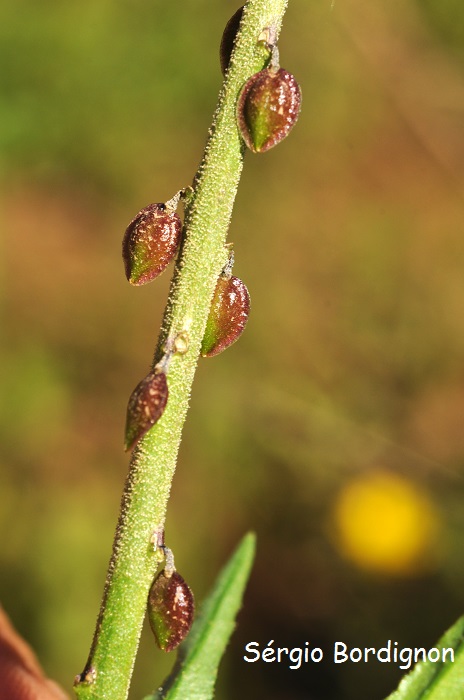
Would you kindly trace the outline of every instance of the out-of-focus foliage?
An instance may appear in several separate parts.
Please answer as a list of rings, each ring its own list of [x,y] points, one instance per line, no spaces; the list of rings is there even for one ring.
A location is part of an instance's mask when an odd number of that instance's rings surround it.
[[[332,664],[329,657],[335,640],[354,646],[382,646],[389,638],[404,646],[430,646],[462,611],[464,584],[464,312],[464,5],[456,0],[290,1],[280,45],[282,66],[294,74],[303,88],[303,109],[297,126],[279,147],[263,155],[248,154],[230,233],[236,256],[235,272],[250,290],[252,308],[245,334],[226,354],[200,362],[168,515],[167,542],[200,600],[235,542],[250,528],[258,533],[257,560],[237,629],[219,677],[219,699],[349,700],[387,696],[403,673],[393,664]],[[122,447],[127,398],[148,369],[168,289],[169,274],[145,288],[133,289],[125,281],[120,248],[125,227],[142,205],[167,199],[191,180],[200,159],[221,79],[218,49],[223,26],[238,6],[231,2],[138,0],[65,2],[21,0],[0,4],[1,292],[1,346],[0,597],[15,623],[35,648],[48,673],[68,688],[85,662],[98,609],[127,463]],[[430,567],[369,571],[344,554],[337,535],[336,506],[352,486],[380,470],[431,504],[437,535]],[[291,671],[283,664],[245,664],[244,643],[273,640],[281,646],[321,646],[328,660]],[[143,638],[132,697],[143,697],[165,676],[172,661],[156,650],[148,633]],[[387,522],[379,509],[378,530]]]

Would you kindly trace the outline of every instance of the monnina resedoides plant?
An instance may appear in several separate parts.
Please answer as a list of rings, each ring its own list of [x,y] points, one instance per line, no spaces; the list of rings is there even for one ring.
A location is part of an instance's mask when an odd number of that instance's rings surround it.
[[[301,103],[301,91],[294,77],[280,66],[277,41],[288,0],[250,0],[229,20],[220,45],[220,63],[225,77],[204,155],[191,187],[185,187],[167,202],[147,204],[130,222],[123,239],[123,259],[127,279],[134,287],[153,281],[175,258],[175,265],[162,326],[150,371],[139,383],[128,400],[124,447],[132,454],[101,607],[87,664],[74,682],[78,700],[124,700],[127,696],[142,626],[146,611],[158,646],[168,653],[181,644],[172,674],[159,689],[144,700],[206,700],[213,697],[218,664],[231,633],[253,558],[255,537],[247,534],[220,576],[192,626],[195,599],[187,583],[176,570],[172,550],[165,545],[166,508],[195,369],[200,356],[213,357],[239,338],[249,317],[250,301],[246,285],[232,273],[234,258],[226,239],[246,149],[256,153],[267,151],[286,137],[297,121]],[[416,700],[433,686],[442,670],[424,665],[407,677],[394,696],[394,700]],[[462,653],[462,620],[447,633],[446,641]],[[176,212],[181,200],[184,208],[184,222]],[[428,699],[443,700],[452,696],[432,694]],[[156,575],[157,569],[164,559],[164,568]]]
[[[220,47],[220,63],[225,77],[203,159],[190,187],[185,187],[167,202],[147,204],[130,222],[123,237],[123,258],[126,278],[134,287],[153,281],[175,258],[175,266],[162,326],[151,369],[132,392],[128,403],[125,434],[125,449],[132,452],[101,608],[88,661],[74,683],[78,699],[124,700],[127,696],[142,625],[146,610],[158,646],[168,653],[180,644],[178,669],[152,698],[212,698],[219,661],[231,632],[254,555],[254,536],[246,536],[227,565],[193,625],[194,601],[189,586],[175,569],[173,553],[164,543],[166,508],[197,359],[217,355],[238,339],[245,327],[251,307],[247,286],[232,273],[234,255],[226,240],[246,148],[258,153],[270,149],[286,136],[298,118],[302,94],[294,78],[278,65],[277,41],[288,0],[250,0],[229,20]],[[176,212],[181,201],[184,208],[184,222]],[[157,569],[164,558],[164,569],[156,576]]]

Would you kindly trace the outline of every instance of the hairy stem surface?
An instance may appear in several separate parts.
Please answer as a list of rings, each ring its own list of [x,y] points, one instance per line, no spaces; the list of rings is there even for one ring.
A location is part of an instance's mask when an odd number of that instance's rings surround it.
[[[250,76],[263,68],[269,54],[259,41],[265,28],[272,28],[277,38],[288,0],[249,0],[245,7],[240,30],[229,69],[220,94],[204,155],[193,183],[193,191],[186,208],[183,246],[175,269],[153,365],[160,359],[166,342],[177,340],[186,352],[175,352],[168,370],[169,400],[162,418],[140,441],[134,450],[125,487],[102,604],[88,661],[74,690],[80,700],[124,700],[127,696],[146,607],[148,592],[162,555],[153,549],[152,534],[164,528],[167,504],[194,375],[211,302],[218,277],[229,255],[225,243],[243,162],[244,145],[237,129],[235,111],[239,91]]]

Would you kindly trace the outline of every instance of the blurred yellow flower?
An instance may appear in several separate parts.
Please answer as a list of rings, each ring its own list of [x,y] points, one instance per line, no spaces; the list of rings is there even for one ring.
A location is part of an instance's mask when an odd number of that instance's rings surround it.
[[[338,495],[332,511],[332,522],[335,527],[335,544],[341,553],[362,568],[392,575],[401,575],[419,574],[436,566],[439,523],[439,517],[430,498],[413,482],[385,470],[378,470],[364,474],[348,483]]]

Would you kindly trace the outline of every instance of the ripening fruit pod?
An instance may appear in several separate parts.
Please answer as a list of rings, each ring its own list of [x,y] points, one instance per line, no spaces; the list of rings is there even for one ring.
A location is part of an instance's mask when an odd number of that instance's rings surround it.
[[[156,372],[152,371],[136,386],[129,399],[127,410],[125,433],[125,447],[126,451],[132,449],[138,440],[145,435],[150,428],[159,420],[165,408],[168,398],[168,388],[166,376],[165,372]]]
[[[243,138],[248,148],[254,152],[264,152],[276,145],[286,137],[297,121],[301,105],[301,90],[294,76],[285,70],[271,65],[251,77],[245,84],[239,96],[237,107],[237,114],[238,124]]]
[[[175,649],[187,635],[192,625],[194,614],[194,598],[191,590],[183,578],[175,570],[169,577],[163,570],[155,579],[150,590],[148,600],[148,618],[158,646],[161,650],[169,652]]]
[[[220,46],[220,63],[223,76],[225,74],[229,65],[230,59],[234,46],[235,40],[243,14],[243,5],[233,15],[228,22],[224,30]]]
[[[221,275],[218,280],[206,326],[205,334],[202,342],[201,353],[203,357],[211,357],[218,354],[227,348],[239,338],[244,329],[248,319],[250,308],[250,297],[246,286],[239,278],[232,276],[225,276]]]
[[[182,223],[180,217],[164,203],[152,203],[141,210],[131,222],[125,231],[122,248],[126,277],[130,283],[139,286],[147,283],[159,276],[173,259],[179,246],[182,232]]]

